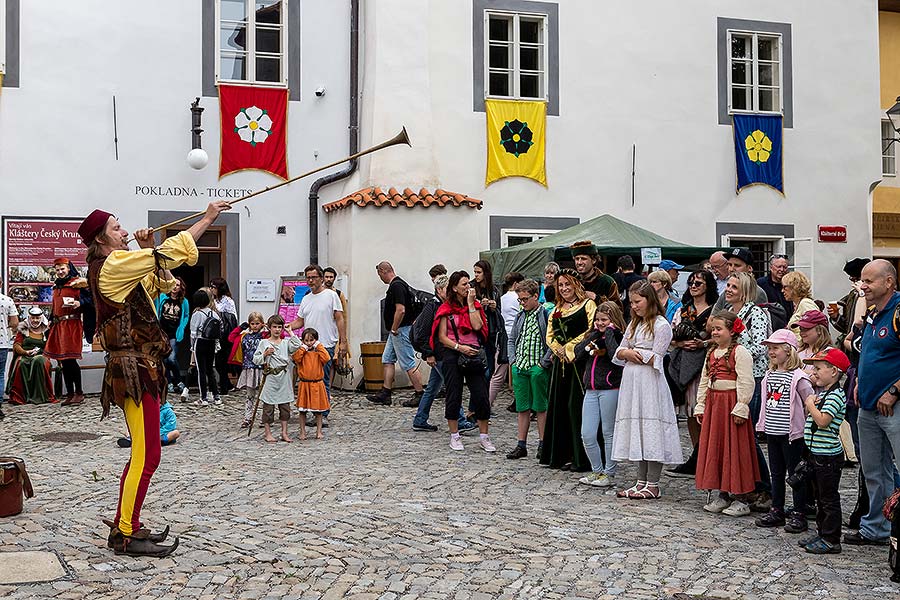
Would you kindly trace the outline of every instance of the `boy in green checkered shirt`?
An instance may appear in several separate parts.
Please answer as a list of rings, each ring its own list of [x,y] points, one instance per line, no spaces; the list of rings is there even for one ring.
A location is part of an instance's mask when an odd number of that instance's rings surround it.
[[[840,477],[844,461],[844,454],[839,432],[840,426],[844,420],[846,405],[845,393],[839,384],[842,376],[850,365],[849,359],[841,350],[830,348],[819,352],[803,362],[814,366],[814,372],[811,377],[813,383],[824,390],[818,394],[807,397],[804,403],[808,413],[803,437],[809,453],[807,460],[813,470],[814,486],[817,509],[816,521],[818,530],[817,535],[799,542],[809,554],[835,554],[841,552],[840,540],[842,520],[839,490]]]

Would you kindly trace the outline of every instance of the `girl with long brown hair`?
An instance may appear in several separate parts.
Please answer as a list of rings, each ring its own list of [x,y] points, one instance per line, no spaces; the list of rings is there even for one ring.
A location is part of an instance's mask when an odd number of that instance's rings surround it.
[[[759,463],[756,457],[756,445],[749,404],[754,394],[753,359],[749,351],[738,342],[738,337],[745,329],[745,325],[734,312],[723,311],[709,319],[710,336],[714,345],[709,349],[701,377],[695,413],[701,424],[701,436],[698,455],[695,483],[697,490],[719,490],[719,497],[703,506],[705,511],[737,517],[750,515],[750,508],[744,495],[753,492],[760,477]]]
[[[633,461],[638,463],[638,477],[634,485],[617,493],[618,497],[633,499],[655,499],[660,497],[659,478],[664,464],[678,464],[683,462],[676,416],[670,391],[664,375],[664,358],[672,339],[672,330],[665,318],[655,288],[647,281],[634,282],[629,291],[632,320],[615,354],[614,363],[624,367],[619,393],[612,452],[612,459],[616,461]]]

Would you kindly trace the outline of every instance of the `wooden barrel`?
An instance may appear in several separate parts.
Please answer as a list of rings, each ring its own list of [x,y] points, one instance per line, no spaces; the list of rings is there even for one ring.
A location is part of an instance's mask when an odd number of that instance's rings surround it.
[[[365,389],[369,391],[379,391],[383,386],[383,376],[382,355],[386,344],[382,341],[373,341],[360,343],[360,361],[363,367],[363,376]]]

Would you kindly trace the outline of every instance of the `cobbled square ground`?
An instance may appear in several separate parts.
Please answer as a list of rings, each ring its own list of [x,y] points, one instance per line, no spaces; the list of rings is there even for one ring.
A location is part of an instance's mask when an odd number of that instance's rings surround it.
[[[539,467],[533,456],[536,437],[529,443],[530,457],[513,462],[504,457],[515,441],[515,416],[502,410],[509,399],[501,396],[491,434],[500,452],[489,456],[478,448],[477,435],[464,436],[465,453],[450,452],[444,423],[437,434],[411,431],[412,408],[371,407],[360,394],[338,393],[325,441],[266,444],[259,429],[250,438],[238,427],[244,399],[228,395],[224,408],[199,408],[175,402],[180,428],[186,434],[176,446],[163,449],[162,465],[151,485],[142,519],[155,530],[169,523],[182,542],[174,556],[159,560],[114,556],[105,546],[107,530],[99,521],[114,514],[118,478],[129,453],[114,442],[126,430],[119,410],[102,423],[96,397],[79,407],[39,406],[8,408],[2,429],[2,453],[24,457],[37,493],[21,515],[0,520],[1,551],[50,550],[62,557],[71,575],[50,583],[0,587],[0,597],[76,599],[274,598],[403,600],[417,598],[451,599],[616,598],[628,599],[751,598],[900,598],[900,586],[888,582],[887,549],[846,547],[841,555],[814,558],[796,547],[797,536],[754,527],[751,519],[708,515],[700,509],[705,497],[693,490],[693,480],[664,479],[664,497],[658,501],[627,501],[577,483],[575,475]],[[70,443],[37,441],[34,436],[59,431],[96,433],[99,439]],[[846,509],[855,501],[855,470],[845,470],[842,489]],[[435,403],[432,422],[440,423],[444,405]],[[620,479],[627,480],[634,470],[628,467]]]

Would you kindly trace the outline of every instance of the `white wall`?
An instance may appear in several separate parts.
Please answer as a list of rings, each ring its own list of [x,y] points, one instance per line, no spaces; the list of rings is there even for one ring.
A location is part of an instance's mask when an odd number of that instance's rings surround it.
[[[485,200],[476,227],[466,232],[470,256],[489,246],[489,215],[593,217],[605,212],[677,240],[700,245],[717,245],[715,222],[795,223],[797,237],[815,237],[817,224],[847,224],[848,244],[816,244],[816,296],[834,298],[847,286],[840,269],[846,259],[871,252],[868,187],[880,178],[878,149],[871,140],[878,137],[878,38],[876,1],[828,0],[817,2],[670,2],[666,0],[620,3],[575,0],[560,1],[560,117],[548,117],[547,156],[548,189],[526,179],[509,178],[485,188],[485,115],[472,110],[472,4],[455,0],[374,0],[365,19],[367,63],[365,139],[384,137],[405,122],[414,146],[413,152],[385,152],[363,162],[358,185],[438,186]],[[792,24],[794,127],[784,131],[785,196],[759,185],[736,195],[732,128],[717,124],[716,17],[784,22]],[[417,270],[442,259],[450,237],[438,230],[434,242],[442,249],[419,256]],[[636,206],[631,206],[631,144],[637,145]],[[409,212],[400,217],[417,227],[419,212]],[[807,261],[802,246],[798,248],[798,263]]]
[[[54,0],[21,3],[20,88],[4,88],[0,97],[0,215],[82,217],[98,206],[116,213],[129,231],[146,225],[148,210],[202,210],[210,199],[136,196],[135,185],[258,189],[281,181],[265,172],[239,172],[218,180],[219,118],[217,98],[203,97],[203,144],[211,163],[202,171],[191,170],[184,161],[191,144],[189,104],[201,94],[201,3],[169,0],[135,3]],[[302,2],[301,39],[301,101],[289,103],[288,170],[292,176],[347,155],[349,2],[306,2]],[[229,281],[234,291],[243,297],[246,278],[274,278],[301,270],[308,262],[308,192],[312,177],[249,201],[240,209],[242,281]],[[119,160],[114,160],[112,95],[117,97]],[[271,313],[275,304],[243,303],[241,313],[256,309]],[[322,189],[323,203],[339,197],[340,185]],[[312,93],[320,85],[327,86],[327,94],[319,99]],[[287,236],[275,236],[276,225],[287,225]]]

